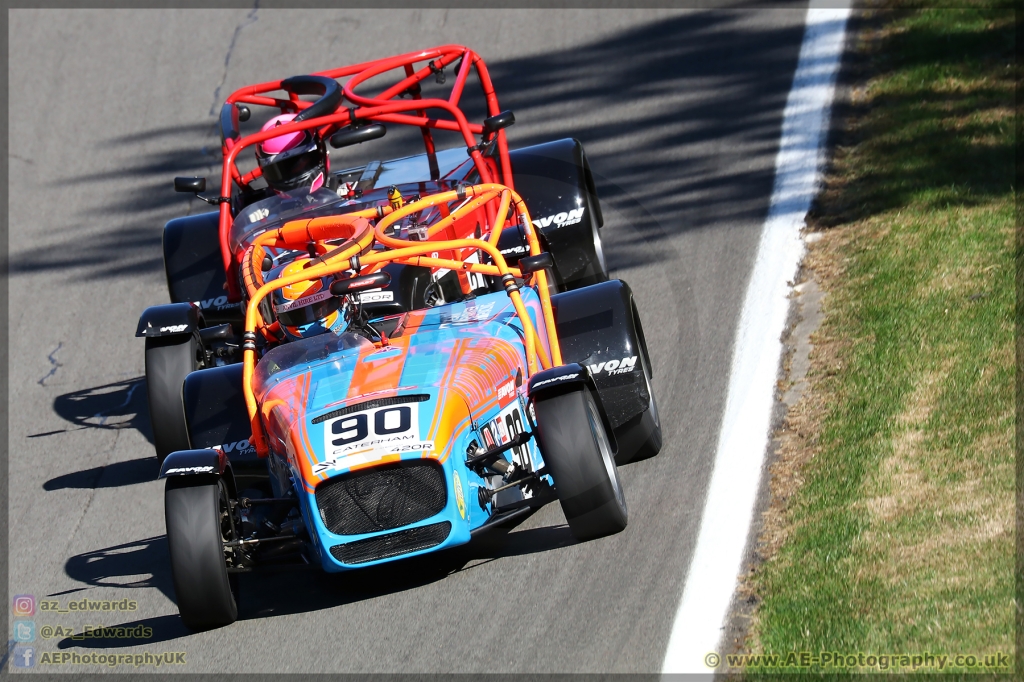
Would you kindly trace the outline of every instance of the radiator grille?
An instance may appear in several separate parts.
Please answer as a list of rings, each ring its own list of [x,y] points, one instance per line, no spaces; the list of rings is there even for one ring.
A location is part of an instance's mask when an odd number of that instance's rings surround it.
[[[451,530],[451,522],[443,522],[419,527],[335,546],[329,549],[333,557],[345,564],[359,564],[396,556],[433,547],[442,543],[448,536]]]
[[[447,503],[447,488],[442,468],[435,462],[420,460],[376,467],[343,475],[320,484],[316,490],[316,500],[324,525],[333,533],[341,535],[353,535],[393,529],[423,520],[440,512]]]

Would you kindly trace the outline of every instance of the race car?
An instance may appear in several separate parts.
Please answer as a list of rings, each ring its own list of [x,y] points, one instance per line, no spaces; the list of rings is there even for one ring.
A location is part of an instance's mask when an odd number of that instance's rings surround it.
[[[241,269],[247,292],[242,337],[243,362],[193,371],[184,380],[183,397],[190,448],[168,454],[159,473],[165,484],[165,517],[175,595],[183,622],[193,630],[224,626],[238,618],[237,574],[272,566],[315,565],[330,573],[366,568],[463,545],[486,531],[513,523],[557,497],[572,533],[581,541],[616,533],[626,528],[628,513],[616,463],[658,453],[662,431],[651,383],[650,360],[633,296],[627,284],[616,279],[554,294],[548,280],[555,265],[520,194],[504,185],[481,183],[424,197],[383,213],[371,227],[366,217],[352,214],[291,221],[247,247]],[[329,276],[329,294],[347,299],[357,292],[385,285],[393,265],[445,269],[481,277],[492,290],[424,308],[371,319],[349,314],[350,326],[281,344],[259,355],[256,342],[268,299],[289,287],[317,286]],[[258,263],[264,245],[283,244],[303,233],[313,241],[328,235],[336,246],[286,275],[262,280]],[[500,232],[449,240],[448,229],[463,235],[483,211],[512,216],[522,228],[528,250],[512,267],[497,247]],[[405,220],[454,204],[447,215],[426,226],[421,240],[395,228]]]
[[[145,338],[147,387],[155,451],[160,462],[170,452],[188,447],[181,396],[183,378],[196,369],[240,362],[242,312],[246,293],[240,270],[245,251],[254,238],[291,220],[360,212],[477,183],[499,183],[516,191],[532,212],[541,246],[553,257],[552,286],[559,292],[608,280],[600,234],[603,219],[592,175],[581,144],[573,138],[509,150],[505,130],[516,121],[512,112],[501,110],[485,63],[478,53],[458,44],[446,46],[240,88],[228,97],[221,110],[222,170],[218,196],[202,196],[207,184],[204,178],[175,178],[175,190],[192,193],[218,209],[169,221],[163,231],[163,257],[171,303],[145,309],[135,335]],[[396,314],[455,299],[473,288],[482,293],[482,281],[440,269],[393,265],[389,284],[359,296],[367,314]],[[373,158],[371,142],[386,135],[389,125],[419,129],[424,152],[390,161]],[[521,227],[499,230],[498,249],[512,266],[529,251]],[[471,123],[462,107],[463,94],[480,86],[486,118]],[[491,231],[496,216],[482,216],[480,232]],[[243,136],[242,125],[250,122],[260,130]],[[445,150],[440,143],[445,135],[458,145]],[[328,144],[337,151],[333,166]]]

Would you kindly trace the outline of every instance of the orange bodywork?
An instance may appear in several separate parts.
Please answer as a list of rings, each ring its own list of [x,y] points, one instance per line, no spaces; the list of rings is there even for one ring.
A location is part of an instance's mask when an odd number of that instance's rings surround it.
[[[259,312],[259,303],[272,292],[295,283],[347,271],[358,261],[360,274],[370,273],[389,263],[448,269],[460,273],[472,272],[501,278],[523,328],[526,363],[530,374],[562,363],[549,293],[547,274],[543,269],[525,276],[527,285],[536,287],[539,297],[545,337],[542,342],[519,293],[515,279],[524,277],[519,269],[509,267],[497,247],[497,236],[506,225],[518,224],[527,236],[530,256],[542,253],[525,201],[510,188],[500,184],[486,183],[433,195],[397,208],[383,207],[344,215],[294,221],[258,236],[243,257],[243,276],[248,296],[245,320],[246,343],[243,347],[243,389],[252,428],[252,442],[261,457],[269,453],[264,421],[273,418],[273,410],[260,410],[251,385],[256,361],[254,334],[266,324]],[[304,271],[266,283],[256,269],[267,247],[300,249],[311,243],[317,246],[318,258]],[[389,228],[402,219],[436,206],[449,213],[428,228],[426,241],[405,240],[388,233]],[[394,389],[398,373],[385,362],[380,367],[360,362],[352,381],[362,387],[361,394]],[[512,207],[512,222],[492,223],[486,238],[473,237],[480,209],[493,216],[507,216]],[[468,260],[481,252],[493,261],[489,264]],[[460,366],[456,376],[472,376],[473,369]],[[288,399],[268,396],[275,408]],[[370,230],[370,217],[380,217],[375,226]],[[328,249],[324,242],[342,242]],[[399,338],[390,343],[398,346]]]

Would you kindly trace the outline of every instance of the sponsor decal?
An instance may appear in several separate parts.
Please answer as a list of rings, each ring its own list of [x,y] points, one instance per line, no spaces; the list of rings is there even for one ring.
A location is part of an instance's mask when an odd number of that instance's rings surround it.
[[[226,454],[233,452],[239,454],[255,452],[255,448],[247,438],[233,443],[226,443],[219,446],[219,449]]]
[[[341,416],[324,422],[324,445],[325,459],[313,466],[313,473],[318,474],[332,468],[346,468],[357,464],[375,460],[389,454],[397,454],[434,449],[433,441],[421,441],[419,426],[419,403],[411,403],[374,408]]]
[[[497,395],[499,401],[512,396],[515,391],[515,379],[511,379],[506,383],[498,388]]]
[[[484,441],[486,450],[490,450],[498,446],[493,435],[491,424],[483,424],[480,429],[482,437]]]
[[[563,227],[581,222],[586,207],[582,207],[566,212],[562,212],[532,221],[535,228],[549,228],[553,223],[555,227]]]
[[[458,472],[453,470],[453,484],[456,502],[461,518],[466,519],[466,509],[462,484]]]
[[[172,325],[159,328],[161,333],[168,332],[175,333],[184,331],[188,328],[189,324],[183,324],[179,325]]]
[[[618,360],[612,360],[588,366],[592,374],[598,374],[603,372],[610,375],[632,372],[635,368],[637,360],[637,356],[631,356]]]
[[[343,469],[380,460],[389,455],[425,451],[434,449],[434,441],[422,441],[420,442],[396,443],[389,444],[386,448],[372,449],[334,456],[317,463],[311,467],[312,475],[318,475],[332,469]]]
[[[390,291],[378,291],[370,291],[359,294],[358,298],[361,303],[382,302],[392,302],[394,299],[394,294]]]
[[[293,309],[305,307],[332,297],[334,295],[328,290],[323,290],[300,298],[280,304],[275,306],[275,311],[280,313],[289,311]]]
[[[537,388],[544,385],[557,382],[574,379],[580,375],[577,373],[573,373],[538,382],[533,385],[533,388]]]
[[[500,250],[501,255],[526,253],[530,250],[525,246],[520,245]]]
[[[470,304],[463,308],[453,313],[445,311],[440,313],[440,320],[441,324],[452,323],[462,323],[478,321],[484,321],[490,318],[491,313],[496,303],[491,301],[480,305]]]
[[[480,429],[482,437],[486,445],[485,449],[489,450],[508,443],[517,437],[525,431],[521,409],[519,403],[515,402],[506,407],[493,419],[484,424]],[[511,449],[512,458],[517,468],[532,469],[528,446],[518,446]]]
[[[250,223],[255,223],[265,219],[270,215],[269,209],[265,208],[259,208],[261,209],[256,209],[249,214],[249,219]]]
[[[203,309],[215,308],[219,309],[226,306],[228,302],[228,297],[225,295],[218,297],[195,302]]]
[[[206,473],[211,472],[215,469],[211,464],[206,466],[199,466],[179,467],[168,469],[165,474],[186,473]]]

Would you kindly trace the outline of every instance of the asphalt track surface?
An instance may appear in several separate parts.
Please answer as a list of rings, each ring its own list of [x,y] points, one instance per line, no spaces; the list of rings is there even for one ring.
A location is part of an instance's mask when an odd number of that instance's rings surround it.
[[[412,10],[9,11],[10,161],[10,459],[10,592],[56,601],[134,599],[134,612],[37,613],[36,652],[186,652],[187,672],[659,672],[696,537],[728,384],[734,331],[771,191],[782,113],[800,47],[805,9],[800,7],[764,10],[515,10]],[[181,624],[175,608],[164,531],[162,483],[157,482],[145,396],[143,342],[133,336],[139,312],[167,299],[159,242],[164,221],[206,207],[170,191],[177,174],[220,175],[214,112],[230,91],[243,85],[446,43],[467,44],[485,56],[502,105],[517,115],[508,137],[513,148],[573,135],[583,142],[594,170],[606,218],[603,238],[612,273],[630,283],[637,297],[652,356],[666,444],[658,457],[621,468],[631,518],[626,532],[582,545],[573,541],[557,504],[548,505],[510,533],[427,559],[398,562],[388,569],[330,576],[316,572],[243,576],[241,619],[230,627],[192,635]],[[45,625],[81,628],[87,624],[149,626],[151,637],[120,640],[42,639],[37,629]]]

